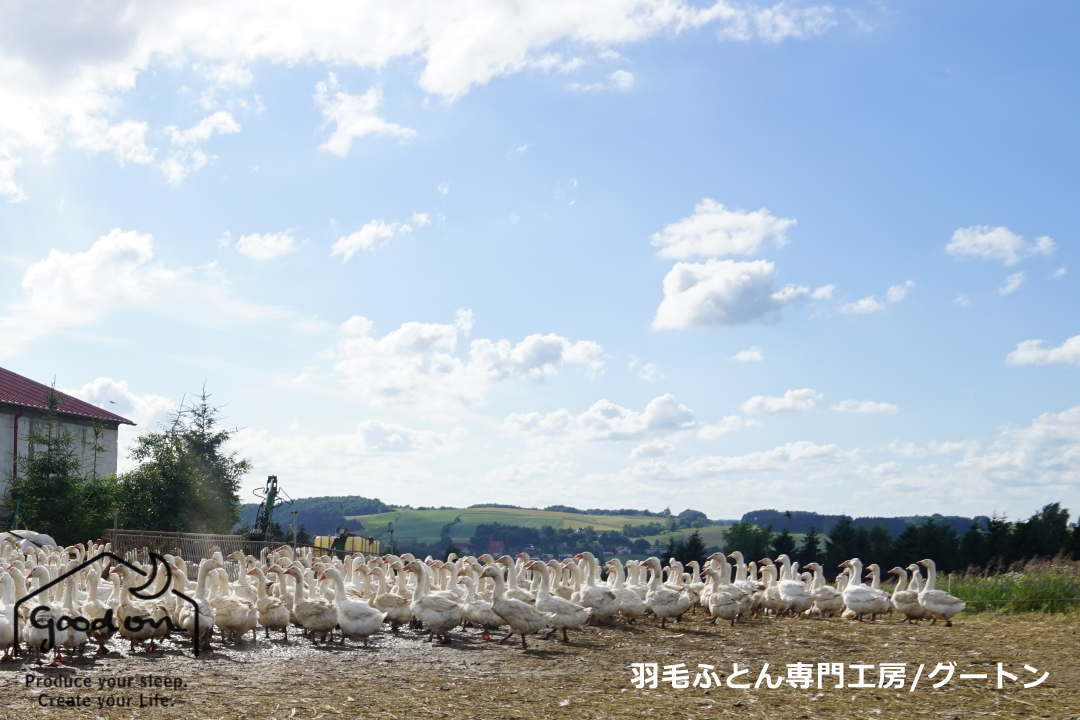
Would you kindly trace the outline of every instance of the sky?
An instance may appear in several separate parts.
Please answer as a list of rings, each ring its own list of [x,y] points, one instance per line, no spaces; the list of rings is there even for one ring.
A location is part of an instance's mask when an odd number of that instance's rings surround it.
[[[1080,105],[1076,3],[716,1],[666,0],[411,0],[391,3],[12,2],[0,13],[0,365],[119,412],[138,424],[121,432],[121,452],[164,419],[204,384],[233,434],[232,449],[253,463],[241,497],[275,473],[290,496],[356,494],[413,506],[498,503],[703,511],[719,519],[766,507],[859,515],[990,514],[1025,517],[1053,500],[1080,512],[1080,273],[1076,115]]]

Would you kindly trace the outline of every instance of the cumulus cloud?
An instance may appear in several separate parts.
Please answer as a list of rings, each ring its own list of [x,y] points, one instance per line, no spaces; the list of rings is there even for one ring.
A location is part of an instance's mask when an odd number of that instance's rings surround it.
[[[790,284],[777,289],[775,264],[767,260],[740,261],[711,259],[703,263],[677,262],[663,280],[663,297],[652,324],[655,329],[682,329],[697,326],[742,324],[773,315],[785,305],[808,299],[815,299],[815,290],[805,286]]]
[[[382,102],[381,88],[373,87],[358,95],[349,94],[340,89],[336,75],[331,71],[326,79],[317,83],[315,87],[315,102],[324,118],[324,125],[332,126],[331,135],[319,146],[322,150],[341,157],[347,156],[354,140],[371,135],[386,135],[404,140],[415,137],[415,130],[388,121],[377,115]]]
[[[699,427],[697,433],[698,438],[704,440],[711,440],[723,437],[748,427],[760,427],[761,423],[755,419],[732,415],[734,416],[726,416],[716,423],[704,424]]]
[[[758,346],[750,346],[739,351],[732,356],[733,360],[744,363],[758,363],[763,362],[765,358],[763,350]]]
[[[856,400],[849,399],[840,402],[832,406],[832,410],[843,413],[874,414],[898,414],[899,408],[893,403],[864,400]]]
[[[125,3],[96,7],[93,12],[58,12],[50,5],[8,4],[0,8],[0,26],[5,32],[0,51],[0,191],[13,201],[25,196],[14,175],[27,152],[49,157],[60,145],[77,143],[81,126],[106,138],[81,139],[86,148],[132,147],[131,134],[141,120],[122,117],[124,97],[158,66],[197,69],[216,87],[240,87],[252,82],[252,69],[264,64],[294,67],[318,63],[335,68],[381,69],[396,61],[417,63],[419,88],[451,101],[494,79],[546,67],[557,46],[603,53],[663,34],[676,35],[709,26],[725,39],[775,41],[821,34],[836,20],[829,6],[793,6],[785,1],[758,7],[722,0],[703,6],[683,0],[624,0],[608,3],[585,3],[569,0],[533,4],[447,0],[384,4],[374,7],[345,1],[321,3],[317,13],[306,7],[242,0],[227,5],[198,1],[142,7],[136,14]],[[323,97],[334,128],[326,149],[345,154],[352,139],[375,131],[401,137],[408,129],[377,117],[377,95],[361,94],[346,102],[327,81]],[[578,65],[572,56],[551,64],[552,71]],[[148,158],[149,152],[120,150],[130,157]],[[177,160],[168,171],[178,176],[185,164]]]
[[[998,261],[1007,266],[1015,265],[1028,255],[1051,255],[1055,248],[1054,240],[1048,236],[1041,236],[1030,242],[1003,225],[994,227],[982,225],[959,228],[955,231],[945,249],[949,254],[959,257],[971,257]]]
[[[633,440],[649,435],[657,435],[691,429],[696,425],[694,413],[669,393],[652,399],[641,411],[628,408],[607,399],[599,400],[586,410],[576,416],[564,408],[548,413],[511,413],[504,421],[504,427],[525,433],[547,435],[560,435],[571,434],[587,440]]]
[[[399,235],[411,233],[414,229],[426,227],[431,224],[430,214],[418,212],[413,214],[409,222],[390,222],[380,219],[374,219],[366,223],[355,232],[339,237],[333,244],[331,248],[331,256],[341,256],[344,262],[348,261],[359,251],[372,251],[388,244],[390,240]]]
[[[272,260],[290,254],[298,249],[298,242],[289,230],[271,233],[258,233],[241,235],[235,242],[235,249],[242,254],[250,259],[261,262]]]
[[[69,394],[120,415],[136,423],[136,427],[121,425],[118,429],[118,470],[122,472],[134,466],[135,462],[128,455],[139,435],[157,430],[167,422],[177,410],[177,403],[163,396],[152,393],[140,394],[131,390],[127,382],[106,377],[99,377],[75,389],[64,390]]]
[[[960,307],[967,308],[971,306],[972,302],[970,298],[967,294],[962,293],[954,296],[953,302]]]
[[[1011,365],[1080,365],[1080,335],[1074,335],[1056,347],[1045,347],[1043,339],[1031,339],[1022,341],[1007,355],[1006,362]]]
[[[1052,279],[1057,279],[1067,276],[1068,271],[1066,266],[1061,266],[1054,271],[1051,275]]]
[[[115,229],[96,240],[87,250],[79,252],[51,250],[45,258],[29,265],[24,272],[18,297],[0,314],[0,357],[17,355],[32,343],[55,332],[90,326],[114,310],[127,307],[143,307],[196,319],[201,324],[226,321],[270,321],[304,329],[320,329],[319,321],[285,309],[251,303],[233,295],[221,274],[214,266],[192,267],[171,267],[155,260],[152,235],[130,230]]]
[[[580,92],[627,92],[632,89],[635,83],[635,77],[633,73],[625,70],[620,69],[612,72],[603,80],[598,82],[586,83],[575,82],[567,86],[572,90]]]
[[[206,166],[214,158],[199,147],[217,135],[240,133],[241,127],[230,112],[222,110],[205,117],[192,127],[182,130],[173,125],[165,128],[174,149],[158,166],[170,183],[177,184],[184,180],[190,175]]]
[[[468,343],[467,353],[464,348],[472,329],[472,311],[460,310],[453,324],[407,322],[383,336],[375,335],[372,321],[356,315],[342,324],[334,357],[336,373],[356,396],[378,404],[409,404],[445,401],[468,404],[482,401],[493,383],[516,380],[543,381],[566,367],[579,367],[594,375],[603,371],[605,356],[600,344],[586,340],[573,341],[556,334],[532,334],[516,343],[503,339],[477,338]]]
[[[638,377],[646,382],[653,383],[660,379],[662,376],[654,362],[645,362],[633,355],[628,362],[629,369],[635,372]]]
[[[632,449],[631,453],[631,457],[635,459],[646,458],[653,458],[662,457],[668,455],[672,452],[673,447],[670,443],[663,441],[651,441],[640,444]]]
[[[914,283],[911,279],[888,287],[884,293],[885,301],[881,301],[875,296],[867,296],[852,302],[842,305],[839,309],[840,313],[856,315],[872,314],[884,311],[889,304],[893,304],[903,301],[907,296]]]
[[[746,400],[740,408],[744,414],[771,414],[787,412],[801,412],[813,409],[822,398],[822,394],[810,388],[801,388],[786,391],[783,396],[771,396],[757,395]]]
[[[710,198],[704,198],[696,205],[692,214],[665,227],[651,237],[651,242],[660,257],[677,260],[684,260],[702,257],[745,256],[757,254],[767,243],[782,246],[788,242],[787,233],[796,223],[795,219],[779,218],[763,207],[755,211],[733,210]]]
[[[1018,290],[1023,284],[1025,280],[1025,274],[1023,271],[1010,274],[998,289],[998,294],[1003,296],[1012,294]]]

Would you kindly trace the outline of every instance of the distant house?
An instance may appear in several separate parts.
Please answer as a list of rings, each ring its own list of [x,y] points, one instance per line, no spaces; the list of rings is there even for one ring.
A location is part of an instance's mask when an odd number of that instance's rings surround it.
[[[0,367],[0,498],[5,496],[19,459],[29,454],[29,437],[44,430],[49,408],[50,387]],[[118,455],[118,429],[121,424],[135,425],[130,420],[66,394],[56,391],[57,413],[61,428],[73,437],[75,450],[79,456],[84,474],[108,475],[116,472]]]

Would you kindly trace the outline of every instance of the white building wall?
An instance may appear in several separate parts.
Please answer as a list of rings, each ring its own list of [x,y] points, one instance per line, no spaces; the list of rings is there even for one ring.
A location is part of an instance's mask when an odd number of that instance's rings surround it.
[[[98,442],[101,448],[94,457],[94,422],[82,421],[71,418],[63,418],[61,425],[62,431],[69,433],[73,439],[73,448],[80,458],[84,475],[104,476],[116,473],[118,458],[118,432],[116,427],[99,425],[101,433]],[[0,498],[5,494],[12,475],[13,463],[14,422],[16,417],[16,411],[10,408],[0,408]],[[27,410],[18,419],[19,457],[27,457],[29,438],[34,429],[44,432],[46,420],[43,413]]]

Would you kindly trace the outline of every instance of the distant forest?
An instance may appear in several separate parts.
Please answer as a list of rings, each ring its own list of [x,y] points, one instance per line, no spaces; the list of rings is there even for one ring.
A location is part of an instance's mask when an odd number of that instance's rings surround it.
[[[775,531],[787,530],[792,533],[801,534],[812,530],[825,535],[830,534],[835,526],[843,519],[850,522],[853,527],[870,530],[877,526],[881,527],[893,538],[900,536],[910,526],[919,526],[925,524],[927,520],[933,520],[935,525],[946,527],[958,534],[964,534],[973,524],[982,530],[988,530],[991,518],[984,516],[969,517],[959,516],[943,516],[939,514],[890,517],[871,516],[850,518],[844,515],[826,515],[807,511],[764,509],[746,513],[741,517],[741,521],[762,527],[770,527]]]

